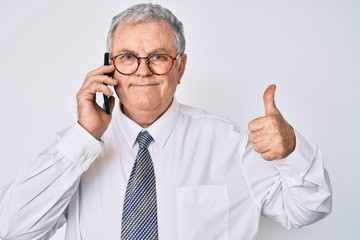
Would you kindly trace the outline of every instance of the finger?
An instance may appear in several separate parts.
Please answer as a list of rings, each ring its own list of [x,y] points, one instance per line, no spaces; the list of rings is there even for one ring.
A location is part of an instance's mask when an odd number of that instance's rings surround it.
[[[112,96],[114,93],[109,87],[103,84],[98,83],[94,83],[90,85],[89,86],[89,87],[85,89],[89,91],[89,93],[96,95],[94,94],[98,93],[102,93],[108,96]]]
[[[248,137],[248,139],[250,142],[254,144],[265,140],[267,135],[266,132],[260,130],[260,131],[251,132]]]
[[[272,161],[277,159],[273,153],[269,150],[270,151],[268,151],[261,153],[261,155],[263,159],[268,161]]]
[[[108,96],[112,96],[114,94],[112,90],[108,87],[103,84],[97,83],[93,83],[91,84],[90,84],[86,87],[84,87],[78,92],[77,97],[78,101],[87,100],[95,101],[95,97],[97,92],[100,92]]]
[[[117,81],[111,77],[109,75],[114,72],[114,66],[102,66],[88,73],[84,81],[83,86],[87,87],[86,86],[91,83],[94,82],[102,83],[114,86],[117,84]]]
[[[269,85],[266,90],[265,90],[263,95],[263,99],[265,110],[266,117],[267,116],[273,114],[275,114],[279,112],[277,108],[276,107],[274,98],[275,98],[276,85],[272,84],[273,85]]]
[[[262,130],[267,124],[267,117],[259,117],[249,122],[248,127],[249,131],[253,132],[256,131]]]
[[[261,154],[268,152],[271,150],[271,146],[270,146],[269,142],[265,141],[261,141],[257,143],[254,143],[253,145],[253,149],[257,152]]]
[[[83,84],[82,88],[85,88],[92,84],[104,84],[114,86],[117,84],[117,81],[114,79],[105,75],[91,75],[86,78]]]
[[[89,72],[88,76],[95,75],[107,75],[114,72],[115,71],[115,67],[112,65],[103,65],[94,70],[90,72]]]
[[[104,75],[99,75],[95,76],[92,76],[85,80],[81,89],[90,88],[94,86],[101,85],[105,85],[114,86],[118,83],[117,82],[116,80],[111,78]]]

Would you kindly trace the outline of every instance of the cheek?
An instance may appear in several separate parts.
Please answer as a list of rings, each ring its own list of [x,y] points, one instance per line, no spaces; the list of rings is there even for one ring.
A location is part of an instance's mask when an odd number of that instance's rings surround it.
[[[174,93],[176,90],[178,84],[179,84],[177,79],[173,78],[172,80],[167,81],[163,83],[162,88],[162,94],[165,95],[174,95]]]
[[[175,89],[177,85],[180,84],[180,79],[178,74],[175,70],[177,69],[172,69],[174,70],[169,73],[170,74],[168,78],[168,85],[171,86],[175,87]]]
[[[121,75],[120,77],[119,74],[115,74],[113,78],[117,81],[117,85],[115,86],[114,87],[116,94],[117,92],[118,97],[121,97],[118,95],[125,91],[128,80],[128,77]]]

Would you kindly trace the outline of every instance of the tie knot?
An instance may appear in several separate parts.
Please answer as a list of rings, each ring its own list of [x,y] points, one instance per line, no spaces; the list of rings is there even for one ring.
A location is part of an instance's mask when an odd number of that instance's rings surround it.
[[[137,137],[136,142],[139,144],[140,148],[147,148],[150,143],[151,143],[153,139],[150,134],[146,131],[142,131],[144,132],[140,132]]]

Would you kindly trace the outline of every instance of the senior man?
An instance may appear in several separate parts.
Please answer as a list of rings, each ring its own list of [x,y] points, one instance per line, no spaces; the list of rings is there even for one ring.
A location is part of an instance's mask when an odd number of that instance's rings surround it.
[[[230,121],[195,108],[178,103],[174,96],[177,86],[180,82],[186,66],[185,41],[182,23],[168,10],[153,4],[138,4],[114,17],[109,33],[107,46],[111,62],[110,66],[102,66],[88,74],[77,95],[78,111],[78,121],[60,133],[57,141],[35,159],[24,166],[13,183],[4,188],[0,194],[0,239],[48,239],[66,222],[66,239],[96,240],[101,239],[197,239],[256,239],[260,216],[265,216],[279,222],[287,228],[308,225],[326,216],[331,210],[331,191],[321,152],[315,145],[309,143],[285,121],[274,102],[275,85],[269,86],[264,93],[265,116],[257,118],[249,123],[249,131],[242,130]],[[95,101],[97,91],[109,96],[111,114],[107,114]],[[119,100],[116,104],[112,85]]]

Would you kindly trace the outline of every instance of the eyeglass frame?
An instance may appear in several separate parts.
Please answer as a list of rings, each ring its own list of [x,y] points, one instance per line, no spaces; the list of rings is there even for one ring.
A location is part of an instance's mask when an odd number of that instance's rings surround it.
[[[175,57],[170,56],[172,55],[164,54],[152,54],[146,57],[142,57],[129,53],[121,53],[112,57],[110,57],[110,59],[115,67],[116,71],[123,75],[127,75],[128,76],[134,74],[138,69],[142,60],[146,60],[146,62],[147,66],[152,73],[156,75],[164,75],[171,71],[172,68],[174,64],[174,61],[178,59],[179,57],[180,56],[184,54],[183,52],[178,52]],[[152,71],[149,65],[150,63],[150,58],[154,56],[155,55],[160,55],[169,57],[171,60],[171,66],[167,72],[160,74],[156,73]],[[122,55],[126,55],[127,54],[134,56],[137,60],[137,66],[135,70],[131,73],[123,73],[119,71],[115,63],[116,58]]]

